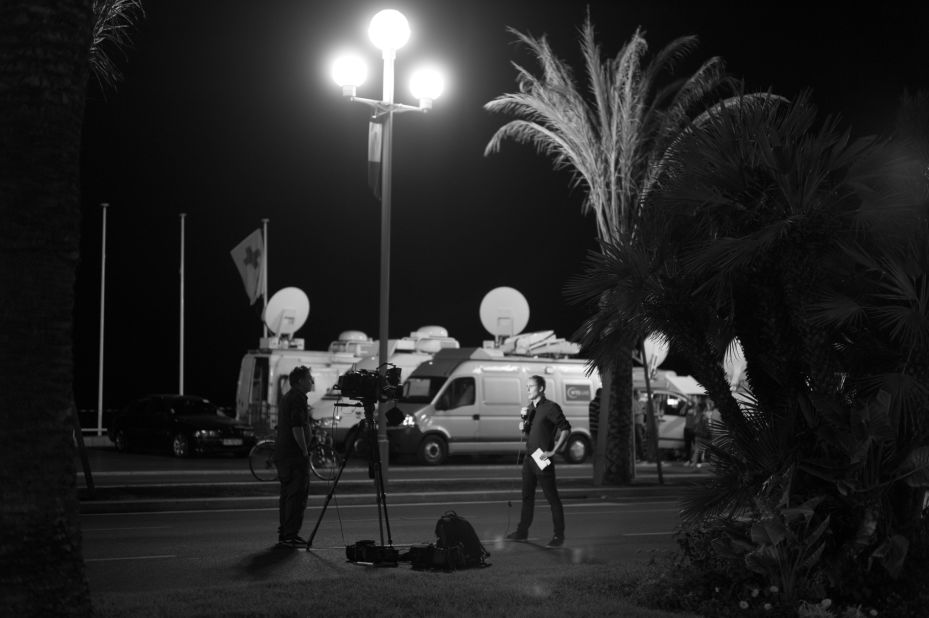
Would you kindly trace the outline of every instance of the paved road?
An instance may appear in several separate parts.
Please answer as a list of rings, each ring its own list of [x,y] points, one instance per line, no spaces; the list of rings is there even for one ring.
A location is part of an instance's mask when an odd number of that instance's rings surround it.
[[[134,592],[270,581],[311,581],[315,574],[348,571],[359,568],[346,562],[345,546],[365,538],[380,541],[378,511],[374,505],[341,505],[334,501],[321,521],[311,552],[275,549],[276,508],[194,510],[154,513],[86,514],[81,517],[88,577],[93,593]],[[394,547],[433,540],[435,522],[446,509],[453,509],[471,521],[491,555],[490,562],[502,565],[508,561],[560,564],[618,562],[641,559],[648,550],[673,548],[672,532],[678,521],[677,501],[672,497],[658,498],[566,499],[567,547],[548,551],[541,547],[549,538],[551,522],[546,502],[539,496],[536,519],[529,543],[504,542],[502,538],[518,518],[519,502],[502,500],[480,501],[390,502],[387,510]],[[320,509],[312,506],[307,512],[302,533],[308,537],[319,517]]]

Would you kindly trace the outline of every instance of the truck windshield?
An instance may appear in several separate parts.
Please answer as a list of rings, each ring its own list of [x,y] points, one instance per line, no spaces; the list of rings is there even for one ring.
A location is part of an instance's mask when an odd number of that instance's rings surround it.
[[[400,399],[400,403],[430,403],[446,381],[446,377],[410,377],[403,385],[402,395]]]

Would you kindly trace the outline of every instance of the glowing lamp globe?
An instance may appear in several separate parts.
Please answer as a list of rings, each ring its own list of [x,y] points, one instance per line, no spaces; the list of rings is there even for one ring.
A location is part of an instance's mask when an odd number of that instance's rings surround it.
[[[337,57],[331,67],[331,75],[333,79],[343,90],[344,96],[354,96],[356,88],[362,84],[366,80],[367,68],[365,62],[361,57],[355,54],[347,54]]]
[[[440,72],[436,68],[422,68],[412,75],[410,82],[410,89],[414,97],[420,100],[420,106],[425,109],[431,108],[432,102],[440,96],[444,89],[444,80]]]
[[[388,9],[379,12],[372,18],[368,30],[369,38],[375,46],[383,51],[392,51],[403,47],[410,38],[410,28],[407,20],[403,14],[396,10]]]

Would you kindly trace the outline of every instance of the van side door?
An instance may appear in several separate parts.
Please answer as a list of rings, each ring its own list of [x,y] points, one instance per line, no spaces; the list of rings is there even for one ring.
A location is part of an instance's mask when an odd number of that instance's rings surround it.
[[[519,429],[521,407],[527,405],[524,380],[518,375],[485,375],[481,375],[482,391],[482,399],[480,422],[480,440],[485,444],[497,442],[520,443],[522,435]]]

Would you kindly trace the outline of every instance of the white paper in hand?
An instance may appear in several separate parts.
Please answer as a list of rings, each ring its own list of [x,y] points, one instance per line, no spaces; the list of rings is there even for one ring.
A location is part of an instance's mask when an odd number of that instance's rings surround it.
[[[543,452],[541,448],[537,448],[537,450],[532,453],[532,457],[540,470],[544,470],[547,466],[551,464],[551,461],[547,459],[542,459]]]

